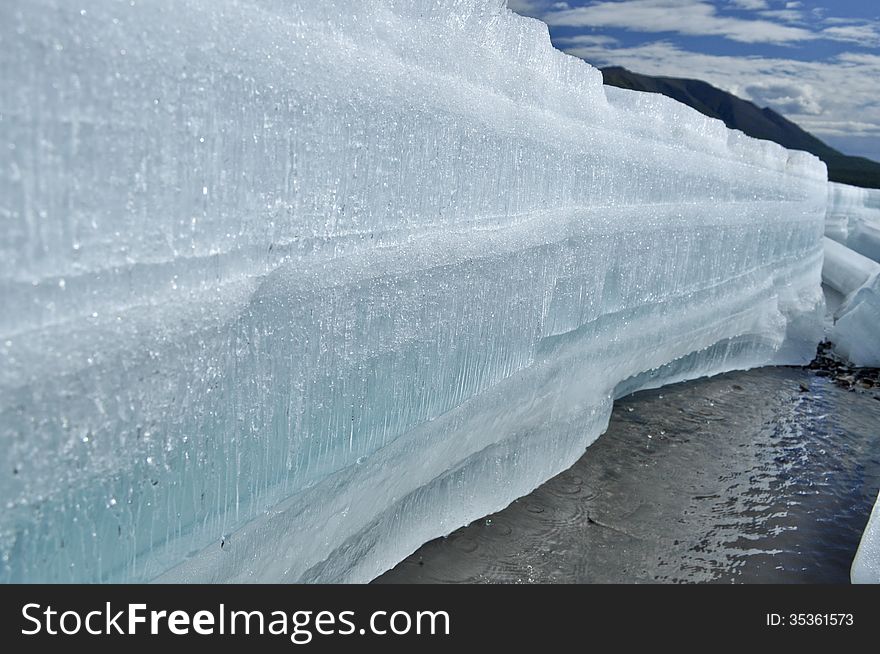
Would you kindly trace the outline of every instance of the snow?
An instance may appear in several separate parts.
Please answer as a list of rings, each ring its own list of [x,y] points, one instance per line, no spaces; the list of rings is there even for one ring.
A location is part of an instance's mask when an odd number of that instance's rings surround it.
[[[880,189],[865,189],[837,183],[828,183],[828,204],[826,222],[826,236],[875,261],[880,263]]]
[[[0,234],[0,500],[0,581],[365,581],[383,572],[422,543],[507,505],[574,462],[605,429],[614,398],[639,389],[739,368],[810,361],[822,332],[821,269],[827,170],[815,157],[749,138],[662,96],[603,88],[598,70],[551,48],[545,24],[509,13],[502,0],[153,1],[134,4],[95,0],[84,9],[62,0],[9,0],[0,6],[0,212],[6,226]]]
[[[851,579],[852,583],[880,584],[880,495],[877,500],[863,535],[851,569]]]

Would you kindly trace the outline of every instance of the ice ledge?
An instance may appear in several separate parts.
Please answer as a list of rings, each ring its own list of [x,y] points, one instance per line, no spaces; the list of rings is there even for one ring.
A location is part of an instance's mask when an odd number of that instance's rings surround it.
[[[862,537],[851,571],[851,583],[866,584],[880,584],[880,496],[879,496]]]
[[[366,581],[427,540],[500,508],[571,464],[605,428],[613,397],[645,387],[739,368],[809,360],[821,335],[821,238],[827,193],[824,165],[813,157],[728,131],[722,124],[658,96],[603,89],[598,71],[551,48],[545,26],[507,11],[500,0],[327,2],[217,1],[126,3],[94,0],[85,12],[63,0],[13,0],[0,5],[0,120],[2,211],[8,227],[0,235],[0,479],[0,581]]]
[[[880,264],[825,236],[824,244],[823,282],[836,292],[840,299],[831,316],[832,323],[828,335],[837,353],[857,366],[880,367],[880,340],[877,329],[880,319]]]

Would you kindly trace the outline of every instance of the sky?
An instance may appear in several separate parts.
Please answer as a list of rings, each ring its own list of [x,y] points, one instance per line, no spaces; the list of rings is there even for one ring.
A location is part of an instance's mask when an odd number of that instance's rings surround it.
[[[513,10],[548,23],[554,46],[600,67],[617,64],[638,73],[701,79],[763,107],[769,106],[844,153],[864,156],[880,161],[880,0],[567,0],[507,0]]]

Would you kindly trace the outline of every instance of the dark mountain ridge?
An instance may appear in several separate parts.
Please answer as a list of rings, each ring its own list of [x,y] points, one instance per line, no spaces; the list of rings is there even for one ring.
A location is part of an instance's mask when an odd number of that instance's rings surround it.
[[[753,103],[721,90],[703,81],[692,79],[648,76],[635,73],[621,67],[606,67],[601,70],[606,84],[621,88],[663,94],[687,105],[708,116],[720,119],[731,129],[738,129],[752,137],[773,141],[787,148],[811,152],[827,164],[829,180],[862,187],[880,188],[880,163],[862,157],[846,155],[828,145],[770,108],[760,108]]]

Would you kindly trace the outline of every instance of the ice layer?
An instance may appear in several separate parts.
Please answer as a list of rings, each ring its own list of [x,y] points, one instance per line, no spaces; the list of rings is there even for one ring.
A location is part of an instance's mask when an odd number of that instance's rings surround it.
[[[837,183],[828,183],[828,201],[826,225],[826,236],[875,261],[880,263],[880,189],[872,189],[860,188]]]
[[[823,281],[832,291],[827,294],[829,307],[833,307],[828,335],[834,346],[835,352],[857,366],[880,367],[880,264],[825,236],[824,243],[825,254],[822,273]]]
[[[502,0],[178,0],[124,1],[7,0],[0,5],[0,346],[0,581],[367,581],[425,542],[502,507],[573,463],[605,429],[614,398],[644,388],[753,365],[809,362],[822,333],[821,275],[827,170],[816,158],[748,137],[665,97],[603,87],[599,71],[552,48],[545,24],[510,13]]]
[[[880,497],[879,495],[863,535],[851,570],[851,579],[852,583],[875,584],[880,584]]]

